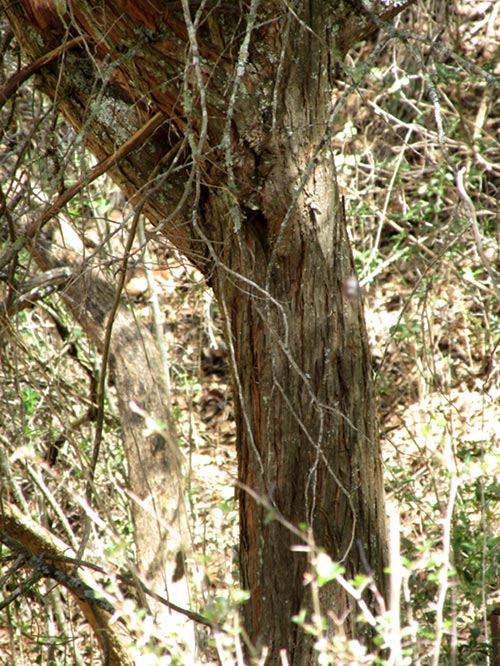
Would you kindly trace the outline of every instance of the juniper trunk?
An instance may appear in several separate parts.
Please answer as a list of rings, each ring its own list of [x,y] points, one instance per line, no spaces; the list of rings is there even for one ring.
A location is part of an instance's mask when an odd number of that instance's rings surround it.
[[[361,301],[353,285],[355,272],[335,183],[335,174],[328,151],[317,158],[304,191],[292,202],[320,133],[306,116],[300,95],[287,94],[283,130],[275,150],[276,173],[269,173],[264,187],[275,188],[280,197],[269,197],[259,213],[247,211],[242,229],[225,239],[225,252],[213,282],[224,315],[233,363],[237,409],[240,521],[240,558],[242,585],[252,593],[246,608],[246,627],[254,644],[270,648],[270,663],[279,663],[279,651],[286,648],[290,664],[311,664],[313,639],[290,621],[302,608],[311,610],[310,588],[303,585],[309,558],[292,548],[301,541],[273,513],[295,526],[308,525],[317,546],[345,565],[347,578],[373,571],[380,591],[384,595],[385,534],[382,477],[371,372]],[[360,635],[352,623],[358,612],[336,583],[322,588],[322,607],[342,619],[349,610],[344,626],[348,633]],[[210,197],[205,212],[208,219],[228,219]],[[285,232],[280,234],[278,221],[290,216]]]
[[[346,567],[348,577],[367,572],[365,561],[374,572],[382,596],[386,588],[381,571],[385,561],[383,492],[369,359],[360,300],[346,296],[345,287],[354,271],[340,210],[334,196],[324,195],[325,186],[332,190],[332,172],[325,163],[315,167],[315,185],[323,195],[316,210],[307,210],[311,203],[304,201],[294,216],[294,239],[288,250],[276,259],[267,287],[264,280],[273,251],[262,246],[261,238],[245,238],[243,247],[248,256],[246,271],[238,261],[238,271],[246,276],[245,282],[219,275],[215,287],[227,317],[228,337],[233,344],[238,430],[240,525],[240,561],[243,586],[251,591],[251,600],[246,607],[246,626],[253,642],[268,646],[276,664],[280,648],[287,648],[290,664],[308,664],[313,641],[293,625],[289,619],[303,608],[311,610],[310,589],[303,584],[308,557],[292,548],[301,541],[279,520],[273,518],[273,509],[294,526],[305,525],[311,528],[315,543]],[[357,612],[336,583],[322,589],[323,609],[333,611],[339,619],[352,610],[343,626],[353,634],[357,633],[351,623]],[[227,257],[239,255],[235,242]],[[265,501],[260,504],[247,489]]]
[[[303,585],[308,556],[292,548],[300,541],[283,523],[308,526],[316,544],[345,565],[347,576],[371,572],[381,593],[385,594],[386,543],[382,477],[370,364],[361,300],[353,285],[354,268],[337,189],[330,145],[334,73],[349,46],[376,26],[363,4],[318,0],[290,4],[276,0],[226,3],[150,0],[146,2],[70,2],[62,15],[61,3],[0,0],[21,44],[32,60],[63,44],[61,53],[40,71],[39,81],[101,160],[117,155],[116,162],[104,165],[133,201],[140,202],[151,221],[205,273],[217,296],[225,322],[227,343],[232,362],[236,406],[239,471],[241,580],[252,596],[245,607],[247,632],[255,646],[268,646],[268,664],[280,664],[280,650],[286,649],[290,663],[299,666],[314,662],[312,640],[290,620],[302,608],[311,609],[310,588]],[[323,608],[342,619],[353,603],[335,582],[321,588]],[[407,2],[372,1],[370,9],[385,20],[402,9]],[[344,629],[355,635],[354,611],[344,621]]]

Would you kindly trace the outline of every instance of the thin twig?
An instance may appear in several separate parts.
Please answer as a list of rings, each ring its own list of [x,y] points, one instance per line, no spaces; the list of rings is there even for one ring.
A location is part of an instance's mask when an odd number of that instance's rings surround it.
[[[52,203],[48,204],[37,220],[30,224],[25,231],[25,235],[27,239],[32,239],[52,217],[58,214],[61,209],[77,194],[84,188],[100,176],[107,172],[110,168],[122,160],[146,141],[165,121],[167,116],[162,112],[158,112],[149,120],[129,139],[111,155],[97,164],[86,173],[84,177],[75,183],[66,190]]]
[[[450,552],[452,524],[452,520],[456,494],[457,494],[459,479],[454,474],[451,478],[447,508],[443,521],[442,555],[443,559],[439,575],[439,592],[438,599],[436,603],[436,631],[434,652],[432,666],[438,666],[439,662],[441,643],[444,630],[444,606],[447,593],[449,586]]]
[[[12,76],[0,91],[0,110],[8,100],[25,81],[35,73],[58,57],[61,54],[80,44],[84,41],[84,37],[79,36],[64,43],[47,53],[37,59]]]
[[[86,488],[86,499],[90,506],[93,490],[93,483],[100,450],[104,421],[104,405],[107,371],[109,361],[113,326],[115,317],[118,310],[126,278],[127,266],[141,213],[147,200],[145,196],[137,206],[127,240],[120,268],[118,282],[115,292],[114,300],[109,313],[103,343],[103,349],[101,359],[101,368],[97,392],[97,408],[96,427],[92,450],[92,454],[89,471],[89,478]],[[90,521],[87,515],[84,533],[77,555],[82,558],[90,533]]]
[[[474,205],[465,188],[464,179],[465,167],[462,167],[456,175],[456,180],[458,192],[466,211],[469,222],[471,226],[477,251],[482,263],[486,270],[490,279],[491,285],[499,302],[500,302],[500,289],[498,285],[498,276],[487,256],[484,251],[482,239],[477,220],[477,217]]]

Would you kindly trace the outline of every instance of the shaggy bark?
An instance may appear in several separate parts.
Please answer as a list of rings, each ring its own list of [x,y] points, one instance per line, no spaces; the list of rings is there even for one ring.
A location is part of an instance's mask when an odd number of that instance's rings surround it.
[[[310,606],[309,592],[303,583],[308,557],[291,549],[297,539],[277,520],[268,520],[268,511],[254,496],[294,525],[308,524],[316,543],[346,566],[348,576],[370,572],[384,595],[386,552],[382,477],[370,367],[361,300],[353,287],[354,271],[329,145],[335,117],[330,106],[335,72],[342,72],[342,59],[350,45],[409,3],[311,0],[293,10],[284,2],[203,3],[111,0],[100,4],[85,1],[70,3],[63,23],[51,2],[1,0],[18,37],[32,60],[77,34],[85,36],[85,47],[74,47],[42,71],[40,83],[78,130],[84,128],[87,145],[101,160],[110,156],[155,113],[164,112],[165,122],[147,142],[109,171],[128,195],[141,199],[151,221],[204,272],[221,305],[232,364],[237,409],[242,582],[252,595],[245,609],[247,630],[253,643],[268,648],[268,663],[279,664],[282,648],[294,665],[313,663],[312,640],[289,621],[292,615]],[[354,604],[334,582],[322,589],[324,608],[341,618]],[[357,634],[352,611],[343,624],[350,634]]]

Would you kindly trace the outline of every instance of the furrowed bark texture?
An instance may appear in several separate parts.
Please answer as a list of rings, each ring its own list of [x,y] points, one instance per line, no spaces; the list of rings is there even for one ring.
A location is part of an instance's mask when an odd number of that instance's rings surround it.
[[[290,664],[314,664],[313,642],[289,619],[302,608],[310,609],[309,588],[302,583],[308,564],[306,555],[291,548],[300,540],[278,520],[268,520],[270,512],[295,525],[307,524],[316,543],[345,565],[348,575],[372,572],[381,593],[385,594],[385,514],[370,365],[361,302],[350,286],[354,268],[337,191],[329,140],[333,72],[350,45],[375,27],[360,3],[319,0],[298,4],[293,13],[286,2],[187,2],[110,0],[105,3],[69,2],[62,21],[51,2],[0,0],[25,50],[33,60],[68,39],[82,34],[86,45],[75,46],[42,70],[39,80],[100,159],[108,157],[159,110],[165,114],[165,122],[151,138],[109,171],[128,195],[140,201],[152,222],[205,273],[217,296],[225,322],[233,372],[237,414],[241,534],[240,553],[242,582],[252,595],[245,609],[247,631],[256,646],[268,646],[268,663],[280,664],[279,650],[286,649]],[[350,610],[343,628],[356,635],[352,602],[335,582],[322,588],[323,608],[341,618]],[[379,17],[388,18],[404,5],[380,0]]]

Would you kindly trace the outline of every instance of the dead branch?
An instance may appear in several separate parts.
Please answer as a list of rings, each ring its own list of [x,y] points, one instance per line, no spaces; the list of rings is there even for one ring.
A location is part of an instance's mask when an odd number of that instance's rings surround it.
[[[101,592],[97,584],[88,571],[83,571],[79,574],[75,574],[64,560],[64,556],[76,555],[65,543],[39,524],[21,512],[18,508],[4,500],[1,505],[0,518],[0,540],[18,556],[22,556],[25,562],[34,572],[35,576],[39,578],[45,577],[55,579],[71,593],[87,621],[93,630],[105,656],[105,663],[111,666],[132,666],[132,662],[128,655],[125,642],[126,637],[117,625],[112,625],[110,621],[113,608]]]

